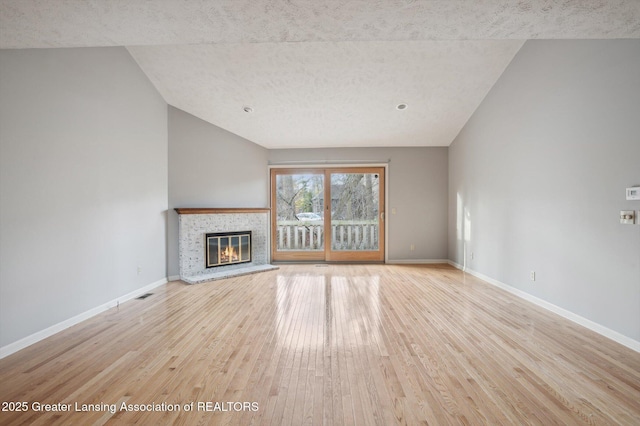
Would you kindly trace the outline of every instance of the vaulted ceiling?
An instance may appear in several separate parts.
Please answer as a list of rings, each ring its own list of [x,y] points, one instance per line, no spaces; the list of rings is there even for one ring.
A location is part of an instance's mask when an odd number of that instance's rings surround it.
[[[355,146],[448,146],[450,144],[527,39],[591,39],[640,38],[640,0],[537,0],[529,1],[495,0],[153,0],[141,1],[106,0],[0,0],[0,48],[40,48],[125,46],[167,103],[268,148]]]

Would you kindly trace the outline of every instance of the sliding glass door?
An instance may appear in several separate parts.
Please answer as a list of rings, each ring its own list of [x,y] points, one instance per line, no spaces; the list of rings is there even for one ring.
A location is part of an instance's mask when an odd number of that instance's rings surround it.
[[[272,260],[277,261],[384,261],[384,167],[370,168],[284,169],[272,169],[271,176],[272,234]]]
[[[271,235],[273,260],[302,261],[325,260],[324,206],[325,178],[323,170],[272,169],[271,175],[272,209],[272,231]]]
[[[384,237],[383,209],[384,203],[384,168],[351,168],[349,169],[330,169],[326,171],[327,180],[331,182],[330,189],[330,213],[327,228],[331,230],[329,239],[330,243],[326,260],[333,261],[384,261],[384,253],[383,249]]]

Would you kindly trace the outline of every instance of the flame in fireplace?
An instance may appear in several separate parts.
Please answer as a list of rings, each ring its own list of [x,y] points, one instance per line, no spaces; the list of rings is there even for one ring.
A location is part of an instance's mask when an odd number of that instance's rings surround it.
[[[227,246],[221,253],[221,263],[226,262],[235,262],[239,260],[239,257],[237,252],[233,246]]]

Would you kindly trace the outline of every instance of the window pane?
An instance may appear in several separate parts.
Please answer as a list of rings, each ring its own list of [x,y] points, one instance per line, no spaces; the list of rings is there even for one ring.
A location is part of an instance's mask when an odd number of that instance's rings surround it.
[[[331,173],[331,232],[332,240],[331,249],[335,251],[364,251],[379,250],[379,202],[380,196],[379,175],[375,173]]]
[[[324,251],[324,221],[323,216],[324,194],[324,176],[320,174],[284,174],[276,176],[276,251]]]

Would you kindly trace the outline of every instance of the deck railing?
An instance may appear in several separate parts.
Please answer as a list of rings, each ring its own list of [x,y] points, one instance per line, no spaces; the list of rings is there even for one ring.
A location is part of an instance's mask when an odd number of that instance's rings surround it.
[[[292,250],[323,250],[325,241],[324,226],[320,221],[303,222],[299,221],[279,221],[276,227],[276,238],[277,250],[281,251]],[[333,221],[331,227],[332,250],[378,250],[379,226],[378,221]]]

